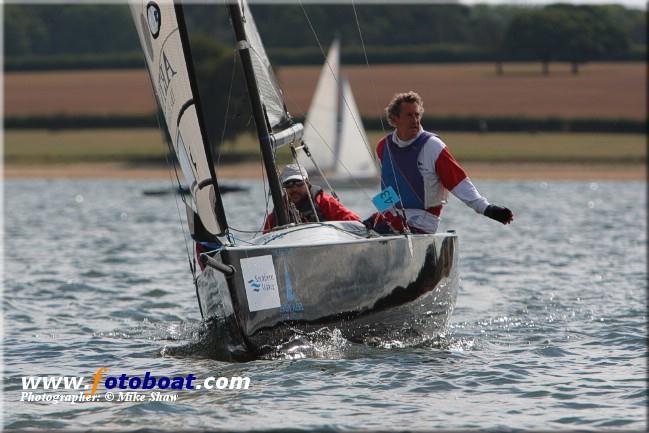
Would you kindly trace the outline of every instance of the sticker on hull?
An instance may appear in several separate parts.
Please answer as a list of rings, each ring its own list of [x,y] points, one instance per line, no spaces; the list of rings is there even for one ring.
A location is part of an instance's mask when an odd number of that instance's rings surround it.
[[[243,259],[240,261],[247,299],[250,312],[279,308],[281,304],[280,301],[277,279],[271,255],[262,256]]]

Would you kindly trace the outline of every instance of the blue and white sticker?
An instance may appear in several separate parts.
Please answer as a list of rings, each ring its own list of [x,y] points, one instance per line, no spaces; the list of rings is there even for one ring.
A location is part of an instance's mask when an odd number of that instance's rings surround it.
[[[372,202],[379,212],[383,212],[393,207],[398,204],[400,200],[398,196],[392,187],[393,186],[388,186],[388,187],[372,198]]]
[[[249,309],[250,312],[279,308],[281,304],[277,279],[273,262],[271,255],[240,259],[241,267]]]

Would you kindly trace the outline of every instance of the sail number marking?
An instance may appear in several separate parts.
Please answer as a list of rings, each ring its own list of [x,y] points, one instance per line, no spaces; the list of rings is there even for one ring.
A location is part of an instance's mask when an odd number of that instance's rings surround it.
[[[391,208],[400,202],[399,197],[391,186],[390,186],[372,198],[372,202],[379,212],[383,212]]]
[[[163,106],[167,107],[167,100],[172,106],[174,103],[174,98],[173,91],[169,93],[170,86],[172,78],[177,74],[168,58],[163,50],[158,72],[158,86],[160,98]]]

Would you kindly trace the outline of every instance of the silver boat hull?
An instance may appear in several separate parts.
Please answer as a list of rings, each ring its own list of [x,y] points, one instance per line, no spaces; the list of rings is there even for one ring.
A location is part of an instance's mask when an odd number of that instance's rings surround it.
[[[273,237],[262,240],[263,245],[224,248],[214,255],[215,260],[231,266],[237,271],[230,277],[208,266],[197,278],[197,292],[203,318],[236,326],[229,334],[249,351],[256,353],[272,350],[297,333],[317,331],[323,328],[338,329],[348,340],[370,343],[398,340],[407,341],[413,338],[431,338],[444,331],[456,302],[458,285],[457,252],[457,237],[455,233],[364,238],[360,236],[347,236],[328,243],[328,235],[339,228],[323,223],[319,232],[307,231],[300,233],[304,226],[298,226],[282,237],[282,232],[273,232]],[[256,280],[271,281],[268,287],[262,285],[258,292],[268,289],[273,299],[260,307],[254,285]],[[264,277],[252,277],[249,263],[265,263]],[[291,236],[307,236],[313,241],[295,243]],[[256,267],[252,272],[262,272]]]

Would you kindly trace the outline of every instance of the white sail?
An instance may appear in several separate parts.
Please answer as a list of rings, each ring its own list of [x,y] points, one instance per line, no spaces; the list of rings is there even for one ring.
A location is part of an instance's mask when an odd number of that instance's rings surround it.
[[[376,166],[368,149],[367,140],[367,135],[363,126],[360,114],[351,90],[351,87],[347,78],[341,77],[342,85],[341,114],[342,119],[341,124],[340,138],[338,150],[338,158],[335,171],[337,177],[371,178],[377,176],[377,171]]]
[[[349,82],[340,72],[340,51],[338,39],[330,47],[326,62],[322,69],[313,99],[306,118],[304,138],[313,157],[321,168],[326,171],[328,176],[338,179],[351,178],[376,178],[377,169],[371,155],[368,150],[367,137]],[[315,172],[315,168],[308,157],[302,156],[299,161],[311,172]]]
[[[339,44],[337,40],[331,45],[325,64],[321,70],[315,93],[306,117],[303,140],[307,144],[314,159],[323,170],[331,171],[335,170],[336,164],[335,155],[338,130],[339,88],[338,82],[339,60]],[[306,167],[309,172],[314,172],[315,168],[308,157],[303,156],[300,162]]]
[[[288,119],[283,100],[282,93],[274,73],[248,5],[247,1],[241,0],[242,12],[242,17],[246,36],[250,45],[251,57],[254,73],[259,91],[259,95],[264,106],[271,128],[274,128]]]
[[[224,216],[219,223],[215,209],[220,208],[220,197],[212,182],[210,166],[206,153],[206,136],[201,126],[197,105],[197,100],[192,89],[187,57],[179,29],[179,21],[173,3],[167,1],[157,4],[148,0],[129,3],[140,41],[145,54],[146,62],[153,88],[186,183],[190,187],[192,198],[191,206],[198,215],[204,227],[214,235],[224,232]]]

